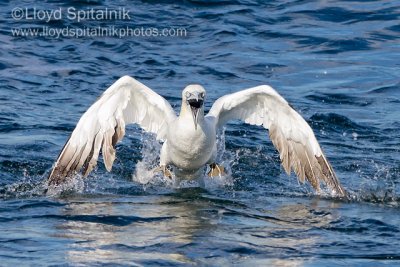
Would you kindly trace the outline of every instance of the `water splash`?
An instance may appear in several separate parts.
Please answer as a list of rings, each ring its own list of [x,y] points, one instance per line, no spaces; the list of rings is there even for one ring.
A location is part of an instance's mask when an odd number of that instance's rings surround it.
[[[76,175],[66,180],[66,182],[56,186],[47,186],[47,178],[44,182],[46,187],[45,193],[46,191],[47,196],[52,197],[61,197],[76,193],[83,193],[85,188],[85,184],[84,177],[80,174],[76,174]]]
[[[117,193],[124,192],[130,194],[151,190],[159,193],[165,190],[170,191],[178,188],[201,187],[208,190],[222,189],[230,191],[243,190],[252,190],[257,187],[265,187],[268,193],[282,195],[312,196],[317,194],[307,185],[299,185],[296,181],[296,176],[289,177],[283,172],[278,160],[264,145],[251,148],[226,148],[225,137],[225,129],[217,134],[217,146],[218,152],[216,162],[225,167],[226,175],[219,177],[207,177],[208,168],[204,168],[200,181],[196,180],[180,180],[175,176],[171,179],[165,178],[161,172],[155,173],[154,168],[158,167],[160,150],[162,146],[153,136],[146,134],[141,135],[142,146],[140,151],[141,159],[136,163],[132,179],[134,183],[130,183],[113,173],[109,174],[100,168],[92,173],[89,179],[84,179],[81,175],[77,175],[64,184],[56,187],[48,187],[46,180],[49,170],[42,175],[30,175],[28,169],[24,170],[22,179],[15,183],[3,184],[0,188],[0,198],[4,199],[21,198],[28,198],[40,196],[61,197],[73,194],[90,194]],[[399,193],[395,183],[399,173],[399,169],[390,164],[368,160],[360,163],[352,170],[358,175],[358,179],[347,177],[348,182],[346,188],[349,194],[349,200],[357,202],[378,203],[395,207],[400,206]],[[329,199],[336,198],[332,191],[324,186],[318,196]],[[36,174],[39,171],[34,168]],[[342,182],[347,181],[344,177]],[[234,175],[232,169],[236,170]]]
[[[400,198],[398,194],[395,181],[398,175],[398,173],[394,168],[387,164],[379,163],[372,160],[369,165],[373,168],[372,172],[365,173],[365,170],[359,172],[360,177],[362,181],[360,189],[354,192],[353,196],[354,200],[359,201],[375,203],[389,204],[391,206],[400,206]],[[373,173],[372,175],[369,173]]]
[[[2,199],[25,198],[29,198],[38,196],[42,196],[46,190],[46,184],[42,176],[31,176],[25,168],[24,170],[22,179],[19,181],[11,184],[7,184],[1,187],[0,188],[0,198]]]
[[[144,190],[150,186],[161,186],[170,185],[171,181],[163,176],[161,172],[155,172],[154,170],[158,167],[159,163],[160,157],[159,157],[162,145],[152,135],[142,134],[141,139],[142,147],[140,152],[142,159],[137,162],[135,168],[134,172],[132,176],[132,180],[142,185],[143,185]]]
[[[145,188],[157,186],[165,186],[173,188],[200,187],[211,188],[218,186],[233,186],[233,181],[231,167],[232,163],[237,160],[237,155],[234,153],[226,150],[225,145],[225,133],[223,129],[217,136],[217,152],[218,150],[217,162],[225,168],[226,175],[214,177],[210,177],[206,174],[209,170],[209,166],[200,172],[202,172],[200,179],[182,179],[179,175],[179,171],[172,169],[173,173],[172,180],[163,176],[162,172],[153,172],[159,165],[159,157],[162,145],[152,136],[144,134],[141,139],[143,145],[141,151],[142,159],[137,162],[134,174],[132,176],[133,181],[143,185],[144,190]]]

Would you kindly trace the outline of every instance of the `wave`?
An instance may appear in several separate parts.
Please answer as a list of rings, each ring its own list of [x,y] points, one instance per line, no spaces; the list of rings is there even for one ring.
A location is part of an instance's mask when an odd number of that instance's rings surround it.
[[[140,146],[140,153],[132,158],[132,151],[124,146],[122,150],[117,146],[118,158],[111,174],[107,174],[100,161],[98,168],[86,180],[79,175],[77,175],[67,183],[55,188],[48,188],[45,180],[50,170],[46,168],[46,163],[38,164],[32,169],[29,163],[24,163],[9,161],[2,161],[1,168],[3,172],[9,172],[12,176],[13,170],[25,169],[24,175],[22,179],[10,176],[10,180],[18,181],[0,185],[0,198],[5,199],[24,198],[51,197],[61,198],[73,195],[140,195],[144,193],[149,194],[170,194],[180,189],[201,187],[210,192],[221,190],[226,193],[232,193],[242,191],[272,195],[278,197],[309,197],[317,194],[308,186],[299,186],[294,175],[288,176],[284,173],[280,165],[279,157],[272,147],[258,146],[245,148],[233,145],[232,141],[225,142],[225,130],[218,135],[218,156],[217,161],[226,168],[227,176],[211,178],[206,175],[206,169],[203,170],[202,183],[196,180],[183,182],[175,178],[171,179],[163,177],[162,173],[154,173],[153,169],[158,166],[161,144],[152,136],[143,134],[140,140],[129,138],[131,146]],[[345,171],[358,173],[359,168],[366,168],[360,173],[363,183],[357,186],[354,182],[346,181],[346,176],[342,176],[342,181],[349,192],[349,199],[344,201],[364,203],[376,203],[393,207],[400,207],[400,197],[394,182],[399,176],[399,169],[389,167],[385,165],[376,165],[375,171],[368,170],[368,166],[355,166],[355,169]],[[354,127],[359,127],[337,115],[330,115],[329,119],[335,118],[340,121],[339,125],[345,124]],[[334,200],[335,198],[331,191],[325,188],[318,197]],[[32,175],[28,173],[38,172],[43,173]],[[17,171],[14,175],[20,175]]]
[[[312,115],[309,120],[315,129],[322,130],[328,132],[346,133],[348,131],[353,132],[353,137],[357,140],[357,136],[361,134],[366,135],[373,135],[377,129],[373,127],[369,126],[365,126],[357,123],[353,121],[349,118],[345,116],[339,114],[333,113],[317,113]]]
[[[363,107],[371,105],[374,101],[370,99],[366,99],[365,97],[360,97],[352,96],[348,94],[332,93],[315,93],[311,95],[307,95],[306,98],[316,102],[330,104],[347,105]]]

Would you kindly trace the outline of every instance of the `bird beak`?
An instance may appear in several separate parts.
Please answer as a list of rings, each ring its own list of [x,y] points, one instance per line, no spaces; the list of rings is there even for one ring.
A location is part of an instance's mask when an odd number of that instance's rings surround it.
[[[195,95],[197,96],[194,96],[189,99],[187,99],[187,101],[191,109],[192,114],[194,122],[195,128],[195,130],[197,130],[198,118],[199,112],[203,105],[204,99],[200,97],[198,96],[200,95]]]

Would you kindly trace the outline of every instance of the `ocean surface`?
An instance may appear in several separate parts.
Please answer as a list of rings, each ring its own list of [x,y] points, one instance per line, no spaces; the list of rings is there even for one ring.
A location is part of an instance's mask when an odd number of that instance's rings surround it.
[[[116,1],[106,0],[48,1],[0,1],[0,266],[230,266],[400,266],[400,1],[255,1],[251,0],[197,1]],[[229,123],[221,137],[219,158],[230,170],[231,176],[219,179],[206,179],[203,189],[189,182],[176,187],[161,177],[150,177],[147,171],[156,165],[160,145],[153,136],[144,133],[136,126],[129,126],[124,140],[117,145],[117,158],[111,173],[106,172],[101,159],[96,170],[86,180],[76,177],[72,186],[56,194],[46,194],[46,179],[56,158],[80,117],[108,86],[123,75],[132,75],[166,98],[178,113],[181,91],[188,84],[200,82],[208,91],[206,110],[221,95],[262,84],[272,85],[309,122],[343,185],[349,191],[350,199],[343,200],[332,197],[328,190],[318,196],[308,185],[300,185],[294,175],[286,175],[265,130],[238,122]],[[102,27],[149,29],[185,29],[186,36],[68,36],[49,36],[56,29],[80,29]],[[73,17],[76,11],[106,10],[129,10],[129,18],[115,17],[110,19],[86,18],[80,21]],[[48,36],[16,36],[16,31],[23,29],[44,29],[48,29]],[[62,18],[46,19],[44,11],[62,11]]]

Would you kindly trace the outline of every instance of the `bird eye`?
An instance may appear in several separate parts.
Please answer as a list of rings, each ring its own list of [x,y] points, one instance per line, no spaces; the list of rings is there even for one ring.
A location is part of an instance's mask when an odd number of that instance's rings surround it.
[[[187,91],[185,94],[186,98],[189,98],[193,95],[191,93]]]

